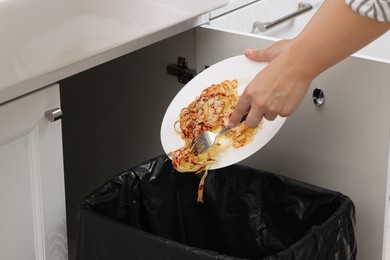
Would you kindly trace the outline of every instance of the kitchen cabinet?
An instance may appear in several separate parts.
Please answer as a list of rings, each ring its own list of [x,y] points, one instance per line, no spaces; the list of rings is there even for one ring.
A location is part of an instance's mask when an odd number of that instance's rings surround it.
[[[46,111],[60,107],[59,85],[55,84],[50,86],[2,104],[0,106],[0,206],[1,210],[0,219],[0,259],[14,260],[39,259],[67,259],[67,247],[65,197],[62,152],[62,133],[60,120],[50,122],[45,116]]]
[[[67,185],[68,232],[75,240],[77,207],[82,198],[116,174],[162,153],[159,137],[160,126],[165,110],[172,99],[182,86],[174,77],[166,73],[166,65],[175,62],[178,56],[187,57],[189,68],[196,68],[197,72],[223,59],[242,54],[244,49],[266,47],[279,39],[290,38],[297,34],[309,20],[315,9],[265,33],[252,33],[252,22],[256,17],[273,20],[279,16],[278,12],[296,8],[297,1],[273,1],[263,0],[223,15],[217,9],[215,17],[203,26],[181,33],[61,81],[61,92],[69,117],[64,120],[65,173]],[[356,206],[358,250],[358,259],[389,259],[389,239],[389,159],[390,105],[388,101],[390,76],[390,52],[387,42],[389,35],[385,35],[373,45],[368,46],[361,52],[353,55],[322,74],[314,82],[298,111],[288,119],[280,131],[268,144],[255,154],[241,163],[253,167],[281,174],[326,188],[339,191],[351,197]],[[325,102],[319,107],[313,103],[312,94],[316,88],[321,89],[325,96]],[[85,117],[81,112],[86,107],[94,107],[94,112]],[[316,9],[321,1],[310,1]]]
[[[77,207],[80,200],[114,175],[162,153],[159,137],[160,126],[165,109],[182,86],[175,78],[166,73],[166,64],[175,63],[178,56],[188,57],[190,69],[195,67],[198,72],[222,59],[241,54],[245,48],[265,47],[279,39],[290,38],[302,29],[321,1],[310,0],[315,9],[265,33],[253,32],[253,19],[275,20],[282,12],[296,9],[297,1],[241,1],[237,0],[227,9],[210,12],[210,22],[196,29],[190,29],[207,20],[203,14],[202,19],[190,22],[187,15],[173,21],[169,19],[187,13],[167,5],[166,11],[173,9],[174,13],[158,12],[170,21],[161,28],[149,27],[144,31],[144,25],[152,25],[151,20],[130,19],[141,12],[128,1],[110,2],[110,8],[81,1],[63,3],[65,12],[45,19],[30,18],[40,23],[24,38],[12,38],[2,50],[5,69],[14,69],[1,81],[0,110],[0,201],[0,259],[67,259],[67,234],[74,240],[76,235]],[[389,112],[390,52],[388,45],[370,45],[362,53],[354,55],[324,73],[314,81],[308,95],[297,112],[286,121],[285,125],[273,140],[257,153],[241,163],[339,191],[351,197],[357,207],[358,259],[389,259],[389,237],[389,143],[390,119]],[[46,110],[60,106],[58,84],[18,97],[56,81],[61,81],[61,101],[66,109],[63,124],[64,155],[66,192],[64,186],[61,134],[61,120],[49,123],[43,115]],[[325,103],[321,106],[314,106],[311,95],[315,88],[321,88],[325,95]],[[12,32],[23,31],[24,24],[12,22],[2,23],[21,26],[8,30]],[[3,8],[5,17],[19,17]],[[199,6],[196,16],[210,10]],[[245,7],[235,10],[238,2],[244,3]],[[65,192],[67,199],[68,220],[65,211]],[[31,14],[44,15],[24,8]],[[214,7],[223,5],[227,1],[220,1]],[[50,7],[59,5],[50,1]],[[135,1],[143,6],[147,2]],[[41,6],[33,5],[39,11]]]
[[[389,165],[390,104],[388,100],[390,93],[390,49],[389,45],[390,37],[389,32],[360,52],[355,54],[323,73],[313,82],[308,94],[296,113],[287,119],[285,124],[273,140],[256,154],[243,162],[250,166],[281,174],[326,188],[339,191],[351,197],[356,206],[358,253],[358,259],[390,259],[389,250],[390,245],[389,234],[390,221],[389,180],[390,176]],[[236,55],[241,55],[246,48],[263,48],[278,40],[294,37],[303,27],[314,13],[314,9],[310,12],[265,33],[253,31],[252,23],[257,19],[270,21],[287,14],[290,5],[290,12],[295,11],[298,1],[269,1],[265,0],[212,20],[207,24],[197,29],[197,65],[199,70],[205,66],[209,66],[223,59]],[[324,103],[318,106],[314,104],[312,95],[315,89],[320,89],[325,97]],[[310,0],[314,7],[318,7],[321,2]]]

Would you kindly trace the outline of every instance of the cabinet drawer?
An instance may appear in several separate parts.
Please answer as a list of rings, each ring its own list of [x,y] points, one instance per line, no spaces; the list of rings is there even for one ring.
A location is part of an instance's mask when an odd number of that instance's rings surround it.
[[[358,250],[358,259],[386,259],[384,244],[389,245],[389,240],[385,243],[390,215],[386,213],[389,207],[388,175],[390,116],[390,57],[390,38],[387,34],[360,52],[351,56],[323,73],[315,80],[298,110],[286,120],[285,124],[279,132],[265,147],[242,163],[254,167],[281,174],[320,186],[339,191],[351,197],[356,206]],[[245,48],[263,48],[278,40],[293,37],[299,32],[311,17],[320,3],[316,1],[307,1],[313,3],[313,10],[264,34],[250,32],[254,19],[264,18],[266,21],[274,19],[272,10],[286,10],[275,5],[292,6],[292,2],[299,2],[290,0],[276,1],[264,0],[210,21],[210,23],[197,29],[196,35],[197,45],[197,67],[198,71],[223,59],[237,55],[242,55]],[[313,103],[312,94],[315,88],[320,88],[325,93],[325,103],[321,106],[317,106]],[[387,46],[383,43],[388,39]]]

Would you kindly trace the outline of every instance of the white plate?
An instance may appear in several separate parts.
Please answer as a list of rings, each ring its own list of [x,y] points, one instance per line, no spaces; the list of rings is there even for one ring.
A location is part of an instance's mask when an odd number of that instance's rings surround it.
[[[184,146],[184,142],[174,129],[174,123],[179,117],[181,109],[187,106],[200,95],[203,89],[213,84],[217,84],[225,80],[232,80],[236,79],[238,82],[237,92],[241,94],[249,82],[254,78],[256,74],[264,68],[267,64],[266,62],[256,62],[249,60],[244,56],[240,55],[222,61],[211,66],[200,73],[181,89],[169,106],[164,116],[161,129],[161,140],[164,151],[168,153]],[[248,157],[257,151],[270,141],[283,125],[285,118],[281,117],[277,117],[274,121],[265,121],[261,129],[259,129],[252,142],[241,148],[233,148],[221,153],[217,159],[216,163],[212,165],[210,169],[216,169],[228,166],[236,163]]]

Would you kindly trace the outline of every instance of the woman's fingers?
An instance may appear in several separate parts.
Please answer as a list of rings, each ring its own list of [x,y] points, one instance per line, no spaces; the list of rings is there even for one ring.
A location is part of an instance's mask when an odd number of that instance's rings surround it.
[[[230,118],[230,122],[229,125],[230,127],[234,127],[238,125],[241,121],[246,114],[247,116],[246,121],[248,118],[248,112],[250,109],[250,99],[248,99],[240,98]]]
[[[279,116],[285,117],[290,115],[296,109],[306,93],[311,83],[311,79],[306,77],[295,65],[294,61],[286,54],[291,45],[292,40],[281,40],[267,48],[258,50],[254,49],[249,49],[245,50],[246,57],[255,61],[271,61],[263,70],[258,73],[246,87],[239,100],[231,116],[229,125],[233,127],[238,125],[243,117],[247,115],[245,122],[247,126],[253,128],[257,127],[261,120],[265,118],[270,121],[274,120]]]

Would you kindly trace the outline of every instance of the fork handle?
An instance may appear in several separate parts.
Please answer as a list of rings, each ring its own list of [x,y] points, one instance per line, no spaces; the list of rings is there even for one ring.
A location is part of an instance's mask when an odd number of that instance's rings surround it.
[[[231,130],[232,130],[232,128],[228,126],[227,127],[223,129],[218,133],[217,137],[218,137]]]
[[[227,127],[221,130],[216,137],[220,137],[218,136],[222,135],[227,132],[231,130],[232,130],[232,128],[228,126]],[[242,118],[240,122],[241,123],[245,121],[247,117],[247,114],[245,114]]]

